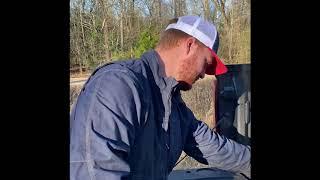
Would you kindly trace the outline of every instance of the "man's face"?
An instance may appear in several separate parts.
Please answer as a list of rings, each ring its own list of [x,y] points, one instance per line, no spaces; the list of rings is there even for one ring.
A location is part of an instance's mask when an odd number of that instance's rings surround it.
[[[206,47],[204,45],[198,44],[197,49],[190,54],[186,59],[182,60],[180,65],[178,68],[177,79],[180,83],[181,87],[181,90],[185,90],[183,91],[189,90],[192,88],[192,84],[194,84],[198,79],[203,78],[204,78],[205,74],[206,67],[210,64],[212,63],[212,56],[210,50]]]

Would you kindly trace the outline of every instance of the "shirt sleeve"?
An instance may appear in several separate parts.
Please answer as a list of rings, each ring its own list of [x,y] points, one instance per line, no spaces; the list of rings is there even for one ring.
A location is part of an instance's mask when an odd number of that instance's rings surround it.
[[[204,164],[219,168],[225,170],[243,173],[250,178],[251,165],[250,161],[251,155],[251,150],[250,146],[246,146],[238,143],[223,136],[213,131],[203,122],[196,119],[190,109],[186,107],[187,109],[188,117],[191,122],[189,128],[187,141],[185,145],[184,150],[188,155],[194,158],[198,161]]]

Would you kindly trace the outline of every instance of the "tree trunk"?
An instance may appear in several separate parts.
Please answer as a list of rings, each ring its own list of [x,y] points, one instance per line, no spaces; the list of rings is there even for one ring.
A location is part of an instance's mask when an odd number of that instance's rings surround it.
[[[203,5],[204,3],[204,16],[206,20],[209,20],[210,18],[209,0],[204,0]]]
[[[79,16],[80,16],[80,23],[82,35],[83,48],[85,49],[86,45],[85,41],[85,37],[83,25],[83,19],[82,15],[84,6],[84,0],[81,0],[81,4]],[[82,75],[82,64],[83,64],[82,60],[80,60],[79,67],[80,65],[80,75]],[[82,59],[83,58],[79,58],[81,59]]]
[[[177,6],[178,1],[177,3],[178,0],[173,0],[174,10],[174,17],[178,17],[178,12],[177,14],[178,8],[178,4]]]
[[[232,47],[233,43],[233,28],[232,15],[233,15],[231,11],[231,16],[230,20],[231,18],[229,32],[230,32],[229,37],[230,37],[229,44],[229,62],[233,61],[232,60],[232,51],[233,45]]]
[[[81,37],[80,36],[79,31],[75,31],[77,39],[76,37],[74,47],[76,49],[77,55],[76,59],[77,61],[75,62],[78,62],[74,64],[77,64],[78,63],[80,67],[80,69],[82,68],[81,63],[81,59],[80,46],[79,42],[81,41]],[[76,22],[74,20],[74,29],[77,30]],[[82,73],[82,70],[80,70],[80,73]]]
[[[161,3],[162,5],[161,0],[158,0],[158,20],[159,18],[158,22],[161,28],[162,26],[162,18],[161,15],[162,17],[161,10],[162,12],[161,7]]]
[[[104,59],[105,57],[106,61],[109,61],[111,57],[110,56],[109,43],[109,39],[108,35],[109,35],[108,25],[107,21],[108,17],[107,5],[105,4],[103,0],[100,0],[100,2],[102,9],[102,16],[103,20],[102,27],[104,38],[104,46],[105,50]]]
[[[226,15],[225,4],[225,0],[212,0],[215,5],[215,9],[216,8],[220,11],[226,22],[227,26],[230,26],[230,20],[228,16]]]
[[[212,19],[211,17],[213,23],[215,23],[217,18],[217,10],[215,7],[212,15]]]
[[[123,0],[120,0],[120,10],[121,8],[120,12],[121,10],[120,14],[121,12],[120,19],[120,36],[121,42],[120,40],[121,46],[121,51],[123,51],[124,37],[124,33],[123,22],[124,14],[123,10],[124,12],[123,8],[124,8],[123,4]]]
[[[104,20],[105,22],[103,30],[104,34],[104,39],[105,53],[105,57],[106,61],[109,61],[111,57],[110,57],[109,42],[109,36],[108,38],[109,33],[108,28],[108,23],[106,22],[106,18],[107,18],[106,16]]]
[[[91,48],[92,58],[94,62],[97,60],[96,55],[95,38],[96,39],[95,37],[97,34],[98,33],[96,27],[96,18],[93,12],[91,12],[92,29],[93,33],[94,31],[95,36],[91,37],[90,44]],[[93,10],[93,7],[92,8]]]
[[[129,20],[129,30],[130,32],[133,28],[134,24],[134,0],[132,0],[130,6],[130,10],[129,17],[130,15]]]

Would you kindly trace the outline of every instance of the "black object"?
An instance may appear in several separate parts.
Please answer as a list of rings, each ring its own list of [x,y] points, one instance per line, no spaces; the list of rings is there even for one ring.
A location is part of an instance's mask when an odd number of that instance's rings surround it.
[[[250,145],[251,129],[250,103],[251,101],[250,64],[237,64],[235,65],[227,65],[228,71],[227,73],[219,76],[217,76],[216,107],[217,111],[216,116],[218,126],[217,127],[217,131],[221,134],[242,144]]]

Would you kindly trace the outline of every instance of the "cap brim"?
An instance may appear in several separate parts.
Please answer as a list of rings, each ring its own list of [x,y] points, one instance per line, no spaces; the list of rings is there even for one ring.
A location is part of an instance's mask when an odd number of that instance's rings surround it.
[[[212,49],[208,48],[210,50],[213,57],[213,63],[209,65],[206,69],[206,74],[211,75],[220,75],[225,73],[229,70],[227,68],[216,54]]]

